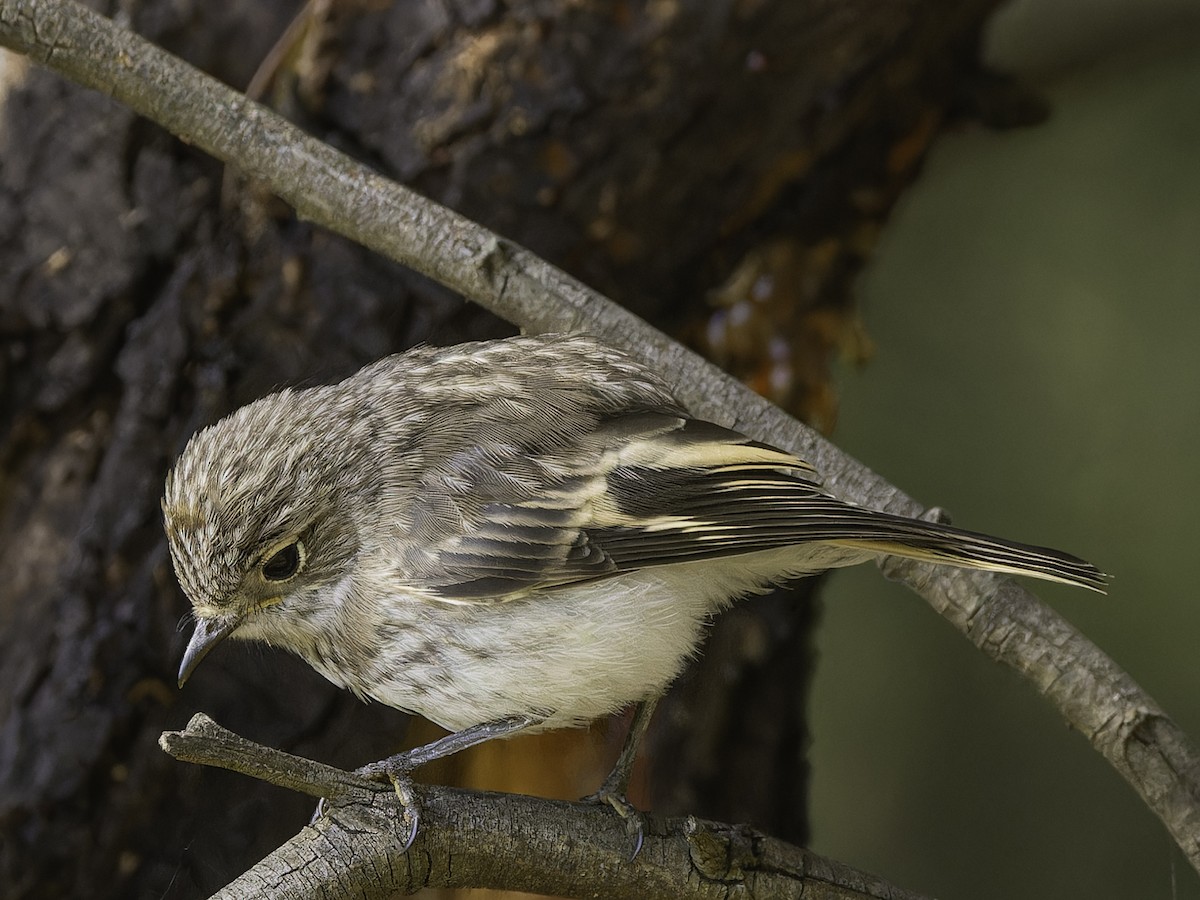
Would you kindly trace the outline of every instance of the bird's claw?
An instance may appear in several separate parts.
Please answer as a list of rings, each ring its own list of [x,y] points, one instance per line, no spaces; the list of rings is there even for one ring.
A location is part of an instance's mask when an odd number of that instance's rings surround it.
[[[421,814],[420,806],[412,789],[414,784],[410,778],[402,774],[389,773],[388,777],[394,789],[402,809],[402,815],[410,824],[409,833],[402,848],[402,852],[407,852],[411,847],[418,833]]]
[[[624,795],[601,788],[597,793],[585,797],[582,801],[609,805],[624,822],[630,842],[631,852],[628,861],[632,862],[640,853],[644,844],[644,835],[645,819],[643,813],[631,804]]]
[[[412,846],[418,833],[421,813],[419,803],[413,790],[413,781],[408,775],[406,766],[387,767],[380,763],[375,763],[356,770],[355,774],[376,781],[386,781],[392,785],[402,809],[402,816],[409,824],[409,831],[401,852],[406,852]],[[321,798],[308,824],[313,825],[326,813],[329,805],[325,798]]]
[[[413,782],[408,773],[415,767],[406,764],[401,755],[385,760],[367,765],[356,770],[355,774],[372,780],[389,782],[393,787],[402,810],[402,817],[410,823],[408,836],[402,848],[405,852],[411,847],[417,835],[421,816],[420,805],[413,790]]]
[[[325,815],[327,803],[326,799],[322,797],[319,800],[310,819],[309,824],[311,826],[316,824],[321,817]]]

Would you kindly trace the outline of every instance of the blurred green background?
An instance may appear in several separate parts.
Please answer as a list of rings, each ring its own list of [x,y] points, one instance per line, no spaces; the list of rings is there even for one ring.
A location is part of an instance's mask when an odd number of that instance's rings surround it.
[[[897,211],[863,286],[863,316],[880,349],[865,370],[842,373],[843,404],[835,441],[925,503],[945,506],[959,525],[1077,552],[1114,576],[1108,598],[1040,582],[1034,589],[1124,667],[1193,738],[1200,742],[1200,591],[1197,587],[1200,419],[1200,2],[1038,2],[1006,7],[988,38],[988,57],[1042,89],[1053,105],[1052,119],[1041,127],[1004,133],[971,130],[941,138],[920,181]],[[814,849],[883,875],[896,884],[944,898],[1200,898],[1200,881],[1159,823],[1118,775],[1019,678],[987,660],[909,592],[864,567],[835,574],[827,590],[814,701]]]

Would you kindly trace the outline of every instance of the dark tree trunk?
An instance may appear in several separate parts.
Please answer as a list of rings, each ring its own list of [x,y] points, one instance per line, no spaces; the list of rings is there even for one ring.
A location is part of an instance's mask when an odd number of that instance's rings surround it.
[[[159,751],[156,737],[200,709],[252,739],[347,767],[393,752],[404,717],[337,692],[300,663],[271,652],[225,646],[180,693],[174,685],[186,605],[169,570],[157,502],[167,466],[194,429],[281,384],[331,380],[417,341],[450,342],[512,331],[434,285],[291,216],[228,173],[108,100],[34,69],[7,93],[0,125],[0,658],[0,896],[198,897],[228,881],[306,822],[309,802],[229,774],[179,765]],[[536,251],[708,351],[822,422],[833,415],[825,363],[835,344],[854,337],[849,282],[939,124],[975,89],[975,33],[994,1],[792,0],[587,3],[406,0],[395,4],[340,5],[292,46],[295,64],[275,72],[273,100],[317,134]],[[806,838],[805,704],[812,606],[790,597],[752,602],[727,616],[655,724],[647,795],[659,809],[751,822],[795,842]],[[146,2],[128,4],[134,29],[233,84],[244,85],[284,30],[295,3]],[[741,326],[719,309],[748,301],[745,283],[775,286]],[[590,791],[603,773],[595,771],[544,791]],[[535,743],[524,754],[534,769],[548,768]],[[540,790],[514,777],[494,788]],[[785,359],[763,346],[780,337]]]

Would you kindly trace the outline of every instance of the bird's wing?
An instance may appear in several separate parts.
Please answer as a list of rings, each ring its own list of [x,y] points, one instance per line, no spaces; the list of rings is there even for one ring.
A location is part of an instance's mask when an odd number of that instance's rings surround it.
[[[517,445],[476,444],[456,454],[451,465],[428,478],[420,491],[413,532],[421,535],[423,588],[451,603],[513,598],[527,592],[653,566],[739,554],[847,534],[847,526],[858,521],[853,509],[826,495],[808,463],[729,430],[671,412],[639,411],[602,419],[584,433],[532,452]]]
[[[495,601],[644,568],[716,558],[817,542],[864,553],[896,553],[924,560],[1036,576],[1103,590],[1104,578],[1091,564],[1057,551],[1013,543],[936,523],[894,516],[842,502],[824,491],[813,468],[797,457],[711,423],[694,420],[678,407],[664,383],[628,357],[583,335],[555,335],[411,353],[365,370],[372,385],[383,385],[377,408],[402,419],[380,426],[380,434],[401,433],[407,437],[382,463],[390,485],[387,517],[396,529],[388,558],[412,587],[452,604]],[[420,421],[409,421],[414,404],[389,402],[396,393],[419,400]],[[793,571],[805,571],[801,547]],[[389,367],[403,369],[403,378],[390,378]]]
[[[673,410],[620,413],[594,422],[582,433],[538,445],[536,452],[513,443],[473,444],[421,487],[421,507],[430,521],[418,524],[421,561],[409,573],[429,595],[453,603],[501,601],[552,588],[650,567],[705,560],[810,543],[828,544],[871,553],[892,553],[921,560],[1043,578],[1104,591],[1105,577],[1090,563],[1059,551],[1012,542],[938,523],[894,516],[843,502],[824,491],[813,468],[799,458],[716,425],[691,419]]]

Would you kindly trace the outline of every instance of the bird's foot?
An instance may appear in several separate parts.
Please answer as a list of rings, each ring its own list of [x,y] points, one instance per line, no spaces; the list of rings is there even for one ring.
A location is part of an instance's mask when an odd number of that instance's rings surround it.
[[[402,817],[408,825],[408,834],[402,849],[406,852],[413,843],[417,834],[420,820],[421,810],[413,789],[413,781],[406,773],[413,767],[405,765],[393,757],[355,770],[355,774],[372,780],[390,783],[394,789],[402,809]],[[315,825],[319,819],[327,813],[330,803],[321,797],[310,819],[309,825]]]
[[[424,745],[394,755],[355,770],[355,774],[374,781],[388,782],[393,786],[402,809],[402,815],[409,824],[409,833],[403,848],[407,850],[415,840],[419,827],[421,812],[410,773],[425,764],[494,738],[507,736],[542,721],[539,717],[526,715],[510,717],[469,727]],[[325,801],[321,800],[312,819],[313,823],[324,813]]]
[[[408,826],[408,834],[402,847],[402,852],[406,852],[412,845],[418,833],[421,816],[421,806],[415,794],[413,780],[410,776],[411,771],[433,758],[425,752],[429,745],[400,753],[386,759],[366,765],[355,770],[355,774],[371,780],[391,783],[401,808],[401,817]]]
[[[655,698],[638,703],[623,747],[613,768],[597,792],[584,798],[583,801],[609,805],[624,820],[631,847],[630,861],[635,860],[644,845],[645,816],[627,800],[627,793],[638,749],[650,723],[657,702]]]
[[[421,808],[413,790],[413,780],[407,776],[389,773],[388,780],[392,783],[402,810],[401,816],[409,827],[408,835],[403,845],[401,852],[407,852],[415,840],[419,829],[421,813]]]
[[[631,852],[628,858],[631,863],[639,854],[644,844],[645,824],[644,814],[629,802],[624,794],[608,789],[608,780],[596,793],[581,798],[583,802],[593,803],[610,806],[624,822]]]

